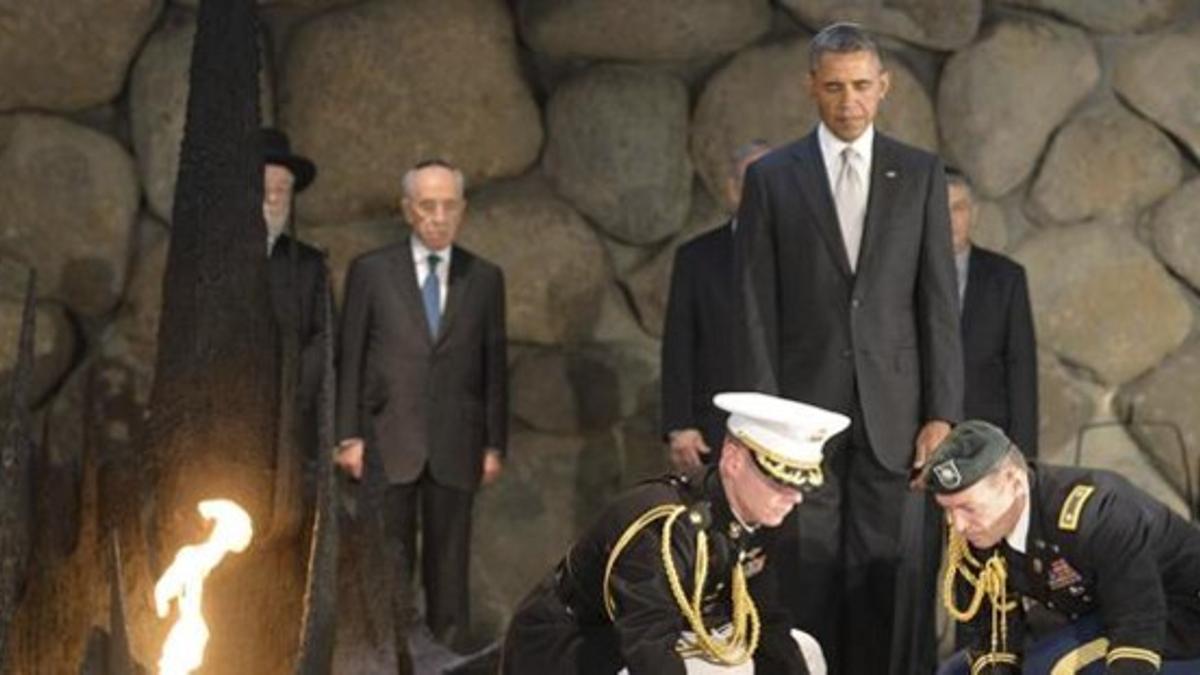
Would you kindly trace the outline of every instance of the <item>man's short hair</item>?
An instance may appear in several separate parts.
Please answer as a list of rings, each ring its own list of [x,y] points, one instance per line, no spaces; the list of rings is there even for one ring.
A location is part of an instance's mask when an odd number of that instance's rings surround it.
[[[417,172],[427,168],[438,167],[450,171],[454,176],[460,194],[465,194],[465,177],[461,170],[447,160],[435,157],[423,160],[417,163],[405,173],[402,180],[404,196],[410,198],[414,186]]]
[[[737,147],[730,155],[731,165],[732,169],[736,174],[741,164],[747,159],[755,155],[772,149],[771,144],[764,139],[757,138]]]
[[[842,54],[865,51],[874,54],[882,65],[882,58],[877,42],[859,24],[848,22],[837,22],[826,27],[813,37],[809,44],[809,60],[810,72],[815,72],[819,66],[821,58],[828,53]]]

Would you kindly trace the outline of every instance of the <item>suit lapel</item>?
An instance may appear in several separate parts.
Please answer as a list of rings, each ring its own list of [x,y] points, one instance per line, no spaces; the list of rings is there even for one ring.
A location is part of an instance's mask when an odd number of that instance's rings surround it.
[[[815,130],[793,148],[792,154],[796,161],[796,176],[802,192],[807,201],[814,208],[815,226],[837,267],[847,279],[852,277],[825,165],[821,153],[817,134]]]
[[[871,179],[867,210],[864,220],[862,240],[859,257],[856,269],[859,276],[863,276],[863,272],[869,268],[873,251],[878,247],[878,241],[882,234],[882,229],[887,221],[886,216],[891,213],[900,179],[900,171],[892,152],[892,145],[877,132],[874,138],[872,153]]]
[[[451,255],[448,282],[447,299],[439,327],[437,345],[444,341],[455,319],[460,312],[471,277],[470,273],[473,260],[471,255],[462,249],[456,247]]]
[[[405,238],[405,245],[397,248],[395,262],[397,270],[396,282],[399,288],[400,296],[404,304],[408,306],[416,316],[416,324],[421,326],[421,331],[427,343],[432,344],[430,329],[424,308],[424,303],[416,276],[416,270],[413,258],[411,239]]]

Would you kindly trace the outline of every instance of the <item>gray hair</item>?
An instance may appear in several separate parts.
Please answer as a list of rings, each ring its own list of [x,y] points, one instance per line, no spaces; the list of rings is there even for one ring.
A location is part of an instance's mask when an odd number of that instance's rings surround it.
[[[446,160],[439,158],[432,158],[420,161],[405,173],[402,180],[403,188],[405,197],[411,197],[415,184],[416,176],[421,170],[434,167],[442,168],[451,172],[455,179],[460,196],[465,194],[465,177],[461,170]]]
[[[826,27],[813,37],[809,44],[809,60],[810,72],[815,72],[819,66],[821,58],[828,53],[835,53],[842,54],[865,51],[874,54],[882,65],[882,60],[878,44],[859,24],[848,22],[837,22]]]
[[[730,155],[731,165],[733,172],[737,173],[742,163],[749,158],[755,155],[771,150],[773,146],[765,140],[760,138],[756,138],[736,148]]]

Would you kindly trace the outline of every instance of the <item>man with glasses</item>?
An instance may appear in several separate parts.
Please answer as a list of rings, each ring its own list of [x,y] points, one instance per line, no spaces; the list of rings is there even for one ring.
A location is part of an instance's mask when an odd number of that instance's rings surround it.
[[[468,625],[468,552],[473,495],[480,486],[492,483],[500,474],[507,433],[505,291],[501,269],[454,244],[466,208],[463,173],[445,161],[432,160],[420,163],[404,175],[401,208],[413,234],[399,242],[361,256],[349,268],[342,321],[337,411],[338,464],[355,478],[362,476],[365,452],[375,454],[388,483],[383,499],[386,535],[401,550],[400,580],[413,578],[419,512],[423,579],[426,621],[435,641],[461,650]]]

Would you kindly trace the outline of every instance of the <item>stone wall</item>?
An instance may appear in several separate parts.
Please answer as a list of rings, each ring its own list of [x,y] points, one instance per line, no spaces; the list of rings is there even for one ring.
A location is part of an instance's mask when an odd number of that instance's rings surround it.
[[[731,149],[756,136],[780,143],[806,133],[816,118],[804,91],[805,47],[813,31],[834,18],[852,18],[881,33],[895,86],[878,123],[885,132],[944,155],[973,178],[983,199],[977,241],[1010,253],[1028,268],[1040,347],[1041,438],[1045,457],[1070,462],[1080,424],[1105,419],[1174,421],[1182,427],[1193,476],[1200,465],[1200,176],[1200,2],[1190,0],[912,0],[901,2],[822,0],[261,0],[265,53],[263,108],[321,168],[317,182],[297,203],[302,236],[326,248],[338,283],[352,256],[401,236],[393,217],[402,170],[423,157],[441,155],[461,165],[469,176],[471,207],[463,243],[502,265],[507,276],[514,432],[505,478],[479,496],[473,580],[480,631],[497,631],[516,602],[612,491],[664,467],[656,426],[658,353],[671,257],[677,244],[726,218],[722,194]],[[117,0],[46,3],[0,0],[6,30],[0,52],[0,357],[11,362],[24,266],[36,265],[42,278],[36,390],[41,408],[60,418],[86,406],[62,393],[96,363],[120,370],[131,400],[145,404],[153,359],[158,302],[185,99],[195,1]],[[1134,425],[1087,435],[1085,462],[1120,468],[1180,509],[1184,477],[1174,436]],[[82,447],[54,447],[55,462],[79,462]],[[129,419],[100,428],[127,435]]]

